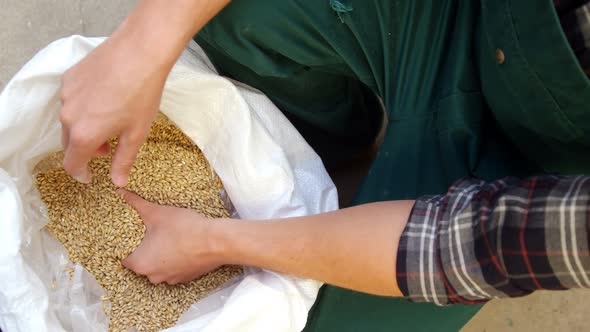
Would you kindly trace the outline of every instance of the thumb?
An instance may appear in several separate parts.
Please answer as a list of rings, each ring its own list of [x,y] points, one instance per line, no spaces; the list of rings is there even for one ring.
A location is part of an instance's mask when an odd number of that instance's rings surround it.
[[[145,216],[149,215],[149,211],[152,207],[153,204],[134,193],[124,189],[118,189],[116,193],[120,194],[126,203],[136,210],[144,222],[145,224]]]
[[[121,263],[124,267],[133,271],[136,272],[135,269],[135,263],[136,259],[134,259],[134,255],[137,251],[140,248],[136,248],[134,251],[121,261]]]
[[[143,248],[145,245],[146,240],[145,238],[140,244],[134,251],[121,261],[121,264],[126,268],[133,271],[138,274],[143,275],[147,275],[150,273],[149,266],[145,264],[145,259],[141,259],[143,255],[144,257]]]

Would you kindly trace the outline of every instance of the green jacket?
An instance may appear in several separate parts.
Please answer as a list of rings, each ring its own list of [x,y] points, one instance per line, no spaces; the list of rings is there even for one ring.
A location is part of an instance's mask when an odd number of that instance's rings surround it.
[[[543,172],[590,173],[590,84],[566,40],[551,0],[257,0],[234,1],[195,38],[221,72],[264,91],[293,122],[328,165],[340,162],[366,147],[373,139],[381,123],[380,101],[384,103],[387,120],[385,139],[354,203],[413,198],[426,194],[441,194],[461,176],[475,176],[490,180],[509,175],[529,175]],[[478,307],[455,306],[442,308],[429,304],[414,304],[401,299],[381,298],[326,285],[311,313],[306,331],[456,331],[477,312]]]

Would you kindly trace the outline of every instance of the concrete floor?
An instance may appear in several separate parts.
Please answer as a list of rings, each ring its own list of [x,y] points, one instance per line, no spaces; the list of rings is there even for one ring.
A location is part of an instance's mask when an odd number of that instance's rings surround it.
[[[89,36],[104,36],[111,33],[134,5],[137,0],[0,0],[0,90],[27,60],[39,50],[53,40],[74,34]],[[464,332],[527,331],[535,332],[552,331],[585,331],[590,330],[587,323],[590,303],[590,291],[572,291],[568,292],[552,292],[538,293],[522,299],[495,301],[488,304],[463,330]]]
[[[132,0],[0,0],[0,91],[9,80],[37,51],[56,39],[76,34],[88,36],[102,36],[109,35],[125,17],[137,1]]]

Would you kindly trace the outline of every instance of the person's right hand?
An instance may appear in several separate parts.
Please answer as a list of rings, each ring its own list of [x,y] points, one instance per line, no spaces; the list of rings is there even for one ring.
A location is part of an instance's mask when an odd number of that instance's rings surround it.
[[[122,187],[127,184],[128,176],[140,148],[146,138],[155,115],[158,111],[164,85],[169,69],[164,66],[159,66],[137,49],[131,49],[130,44],[113,36],[98,47],[79,63],[67,71],[63,77],[61,95],[63,106],[60,119],[62,124],[62,140],[65,150],[64,169],[79,182],[88,183],[91,179],[91,175],[87,168],[87,164],[93,157],[108,154],[109,150],[108,140],[118,136],[119,142],[114,153],[111,174],[114,185]]]
[[[65,151],[64,169],[79,182],[89,183],[92,177],[86,166],[92,157],[107,154],[109,150],[108,139],[115,137],[120,138],[113,159],[111,174],[114,184],[120,187],[125,186],[136,156],[149,131],[152,122],[158,110],[165,81],[171,69],[192,36],[226,5],[231,0],[188,0],[171,2],[167,0],[140,0],[137,6],[110,38],[63,75],[61,95],[63,106],[60,117],[63,128],[62,138]]]

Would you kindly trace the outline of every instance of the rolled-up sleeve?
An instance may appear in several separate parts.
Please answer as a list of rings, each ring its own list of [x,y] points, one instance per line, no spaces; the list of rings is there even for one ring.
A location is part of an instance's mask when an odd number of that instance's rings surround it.
[[[418,302],[432,302],[439,305],[459,303],[468,304],[478,304],[494,298],[515,297],[526,295],[536,290],[544,289],[557,290],[573,288],[590,288],[589,224],[590,220],[590,176],[565,177],[549,175],[524,179],[508,178],[489,183],[474,179],[461,179],[443,196],[422,197],[416,201],[408,223],[401,237],[397,257],[397,282],[402,292],[408,299]]]

